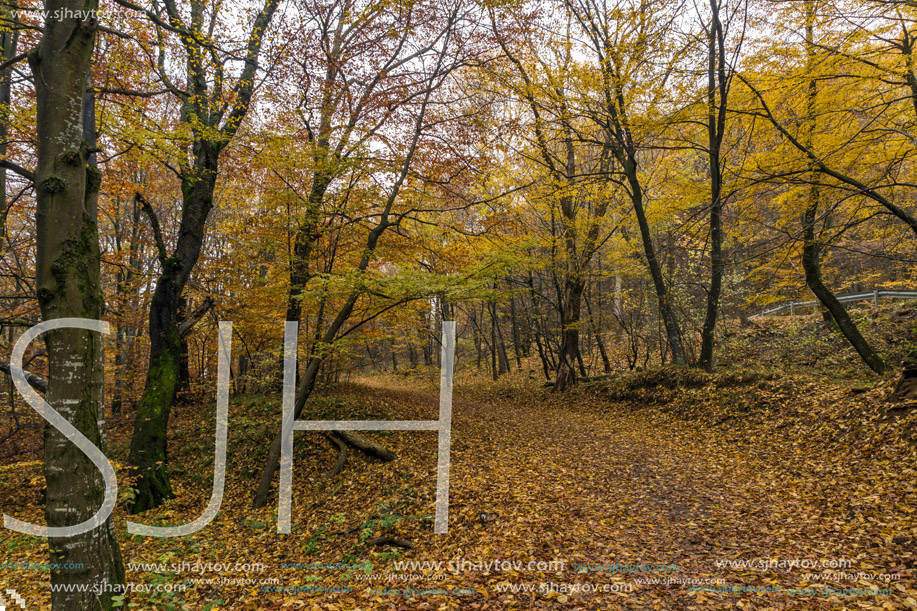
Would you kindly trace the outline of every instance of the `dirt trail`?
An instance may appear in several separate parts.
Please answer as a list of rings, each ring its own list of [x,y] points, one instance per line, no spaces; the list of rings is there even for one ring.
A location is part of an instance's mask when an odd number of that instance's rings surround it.
[[[493,402],[475,400],[458,390],[454,403],[451,493],[452,528],[446,537],[426,539],[408,558],[419,561],[453,557],[457,547],[468,560],[565,561],[565,570],[480,574],[465,572],[448,582],[453,587],[482,587],[484,594],[461,608],[666,609],[913,609],[900,587],[914,588],[906,568],[898,587],[879,578],[847,579],[851,573],[892,574],[902,570],[874,540],[836,506],[826,508],[817,476],[784,477],[786,460],[750,445],[703,436],[681,422],[645,418],[619,410],[600,413],[592,407],[565,405],[547,395]],[[402,405],[421,406],[429,418],[430,394],[377,387],[373,389]],[[691,591],[717,580],[742,592]],[[863,590],[888,589],[891,595],[867,595]],[[767,587],[779,593],[749,592],[750,587]],[[808,573],[821,573],[838,579],[819,581]],[[787,592],[795,588],[818,589],[818,593]],[[678,571],[655,568],[651,565],[677,565]],[[729,566],[740,561],[753,561],[755,566]],[[544,596],[550,582],[558,592]],[[584,592],[593,587],[620,591]],[[635,567],[613,570],[615,564]]]

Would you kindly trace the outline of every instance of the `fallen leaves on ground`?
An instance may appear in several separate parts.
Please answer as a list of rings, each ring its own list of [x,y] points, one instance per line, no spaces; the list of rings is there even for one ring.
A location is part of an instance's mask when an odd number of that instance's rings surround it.
[[[295,434],[293,534],[276,534],[276,496],[263,511],[250,510],[251,494],[280,413],[279,397],[241,397],[231,406],[228,484],[220,515],[203,531],[176,540],[125,536],[123,514],[115,513],[130,583],[187,586],[184,592],[133,593],[126,602],[133,609],[455,609],[700,610],[917,609],[914,582],[917,494],[911,433],[915,415],[895,413],[884,404],[891,380],[864,390],[800,377],[756,373],[706,374],[690,370],[662,369],[587,383],[564,395],[553,394],[521,374],[490,383],[473,380],[458,385],[453,412],[449,533],[432,534],[437,435],[426,432],[367,433],[400,456],[394,463],[379,463],[352,454],[340,476],[330,481],[323,477],[337,454],[317,433]],[[209,497],[213,448],[213,408],[177,407],[172,449],[177,499],[136,519],[147,523],[182,522],[199,515]],[[436,419],[436,388],[427,380],[377,378],[339,387],[317,399],[303,418]],[[7,513],[39,522],[40,463],[9,464],[1,472]],[[48,605],[48,572],[5,571],[5,582],[31,601]],[[12,533],[2,541],[7,562],[46,562],[44,544]],[[563,561],[563,569],[472,570],[492,561]],[[463,560],[465,570],[396,569],[395,562]],[[779,562],[849,562],[849,567],[810,569],[782,566]],[[126,452],[128,426],[111,430],[114,457]],[[367,544],[381,535],[410,541],[414,549]],[[135,563],[184,564],[185,571],[137,570]],[[372,569],[304,568],[313,563],[372,564]],[[474,589],[472,596],[428,595],[430,590]],[[889,595],[851,595],[852,589],[890,589]],[[639,570],[639,565],[676,565],[678,571]],[[716,592],[714,581],[743,592]],[[206,570],[217,562],[233,566],[233,570]],[[821,589],[820,594],[787,593],[802,588]],[[890,575],[888,582],[856,574]],[[618,591],[584,592],[590,586]],[[853,579],[823,580],[839,573]]]

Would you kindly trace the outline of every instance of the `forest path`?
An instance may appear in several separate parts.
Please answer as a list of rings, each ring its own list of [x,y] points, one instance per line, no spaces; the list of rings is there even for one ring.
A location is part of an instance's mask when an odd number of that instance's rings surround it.
[[[837,573],[839,562],[841,572],[885,573],[899,569],[868,550],[877,544],[865,538],[842,503],[826,503],[823,477],[802,464],[806,448],[786,448],[778,454],[770,444],[701,434],[677,418],[651,418],[619,408],[521,389],[518,394],[487,401],[457,388],[454,400],[451,467],[450,534],[439,538],[432,535],[407,558],[418,560],[464,557],[470,561],[512,560],[565,561],[565,570],[460,575],[452,587],[484,586],[489,601],[466,608],[527,608],[622,609],[836,609],[855,600],[857,609],[907,609],[897,589],[892,596],[803,594],[786,591],[795,588],[892,588],[884,581],[822,581],[806,579],[806,573]],[[433,398],[428,392],[399,390],[374,381],[371,388],[402,405],[422,406],[428,415]],[[778,593],[691,591],[691,585],[709,585],[712,578],[731,588],[770,587]],[[589,584],[612,589],[633,588],[628,592],[581,592]],[[562,592],[546,598],[543,583],[555,583]],[[729,566],[736,561],[753,561],[757,566]],[[675,572],[652,565],[678,565]],[[614,564],[635,567],[613,569]],[[780,563],[763,567],[765,561]]]

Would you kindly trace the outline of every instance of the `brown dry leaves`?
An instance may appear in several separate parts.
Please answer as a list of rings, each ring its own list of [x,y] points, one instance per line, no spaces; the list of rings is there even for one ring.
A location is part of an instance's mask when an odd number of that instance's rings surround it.
[[[166,571],[129,571],[126,580],[141,584],[177,584],[186,579],[223,579],[224,583],[194,584],[173,596],[136,593],[129,599],[133,609],[378,609],[575,609],[579,610],[708,609],[917,609],[913,579],[917,505],[913,452],[902,436],[913,416],[889,418],[882,404],[887,385],[863,392],[797,378],[772,379],[755,375],[717,376],[670,370],[585,386],[559,398],[520,378],[459,386],[454,408],[450,532],[442,537],[432,534],[436,435],[418,431],[376,437],[400,457],[386,465],[352,455],[340,476],[331,482],[321,477],[336,457],[318,435],[296,434],[293,535],[277,535],[275,501],[259,513],[250,510],[250,496],[269,436],[279,422],[279,400],[249,397],[233,403],[230,413],[230,469],[222,511],[211,525],[194,536],[176,540],[125,537],[122,514],[116,513],[126,563],[264,563],[264,570],[173,574]],[[210,494],[213,409],[178,408],[173,448],[178,499],[142,517],[145,522],[182,522],[199,514]],[[345,386],[317,401],[308,417],[434,419],[436,390],[417,381],[377,382],[371,386]],[[728,586],[798,588],[892,588],[889,596],[810,596],[775,593],[691,591],[687,584],[638,583],[638,579],[723,579]],[[900,581],[820,581],[804,575],[818,570],[728,566],[728,561],[850,559],[846,572],[900,575]],[[40,521],[38,465],[7,466],[2,473],[6,512]],[[395,568],[394,561],[455,561],[565,561],[565,570],[428,571],[424,578],[406,582],[398,577],[423,571]],[[34,605],[48,605],[48,572],[4,571],[4,587],[16,588]],[[3,540],[6,561],[45,562],[44,544],[14,535]],[[678,564],[676,573],[576,571],[576,565],[615,565]],[[371,588],[476,589],[475,596],[388,596]],[[541,583],[631,586],[628,592],[537,592]],[[361,570],[288,568],[285,563],[373,563],[371,583]],[[366,540],[384,534],[411,540],[413,551],[365,545]],[[299,593],[264,591],[259,583],[228,583],[233,579],[274,579]],[[113,455],[124,453],[126,437],[115,427]],[[537,591],[507,591],[522,584]],[[351,589],[319,593],[315,587]]]

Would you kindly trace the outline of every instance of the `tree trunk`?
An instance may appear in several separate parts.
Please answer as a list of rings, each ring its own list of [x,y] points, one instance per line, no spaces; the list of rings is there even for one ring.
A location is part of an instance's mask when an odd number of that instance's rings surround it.
[[[521,358],[522,354],[520,335],[517,320],[517,315],[514,298],[511,296],[509,301],[510,305],[511,331],[515,358],[517,365],[517,369],[521,370],[522,368]]]
[[[580,372],[580,376],[584,378],[588,376],[587,372],[582,355],[582,350],[578,349],[577,352],[577,362]]]
[[[576,381],[576,363],[579,352],[579,332],[580,312],[582,297],[585,287],[583,279],[578,274],[568,276],[564,286],[564,290],[562,298],[561,343],[558,356],[558,366],[553,391],[560,392],[565,390]]]
[[[490,330],[490,346],[492,379],[497,381],[500,371],[499,373],[497,368],[496,327],[496,323],[493,303],[489,303],[491,327]]]
[[[250,392],[249,381],[251,374],[251,359],[245,354],[240,354],[238,361],[238,382],[235,388],[235,394],[243,395]]]
[[[534,277],[531,270],[528,275],[527,283],[529,290],[530,299],[532,304],[530,321],[533,335],[542,365],[543,372],[546,380],[551,380],[550,371],[554,368],[550,366],[549,359],[547,352],[547,346],[543,344],[538,321],[538,303],[534,285]]]
[[[536,345],[542,365],[542,370],[546,380],[551,380],[550,372],[551,368],[548,361],[542,341],[537,329],[536,328],[534,337]]]
[[[490,306],[493,329],[495,329],[495,335],[494,339],[496,350],[498,369],[500,375],[510,372],[510,367],[502,334],[498,310],[495,301],[491,301]],[[493,289],[496,289],[496,285],[494,285]]]
[[[0,159],[5,159],[7,154],[9,115],[11,102],[12,67],[0,71]],[[18,30],[9,29],[0,33],[0,63],[10,60],[16,55],[19,34]],[[6,169],[0,169],[0,253],[3,252],[6,233],[6,221],[8,214],[6,199]],[[7,4],[6,2],[0,3],[0,21],[8,23],[12,22],[12,11],[17,8],[17,4],[11,1]]]
[[[867,365],[877,373],[883,373],[886,369],[886,365],[872,349],[862,336],[843,305],[823,282],[821,271],[821,250],[816,237],[815,226],[817,221],[820,195],[819,170],[813,165],[811,169],[810,187],[808,193],[808,200],[803,219],[803,251],[802,260],[807,284],[815,295],[831,314],[842,333]],[[814,41],[814,27],[815,15],[814,2],[807,0],[805,5],[806,11],[807,68],[814,71],[816,61]],[[817,96],[817,83],[813,74],[809,81],[807,97],[807,120],[809,147],[813,147]]]
[[[115,356],[115,382],[113,396],[111,404],[111,412],[113,416],[122,413],[125,392],[124,387],[124,379],[127,359],[126,350],[126,333],[123,325],[119,325],[116,334],[115,347],[119,351]]]
[[[140,256],[138,242],[140,227],[140,204],[134,199],[132,205],[130,218],[131,222],[131,230],[128,261],[128,266],[127,270],[121,269],[117,272],[118,280],[116,286],[118,307],[123,313],[129,306],[134,306],[137,296],[136,290],[132,283],[136,275],[140,270]],[[116,334],[115,374],[116,378],[111,409],[113,415],[122,413],[126,392],[126,383],[128,374],[129,356],[132,352],[135,330],[122,322],[118,327]]]
[[[326,191],[331,182],[331,177],[317,172],[313,177],[313,184],[306,202],[306,219],[297,227],[294,237],[293,251],[290,266],[290,284],[288,294],[286,320],[300,322],[302,310],[302,294],[311,276],[310,267],[310,259],[319,237],[321,214],[321,205]]]
[[[646,260],[652,279],[657,298],[659,311],[665,328],[667,342],[672,354],[672,361],[678,365],[685,365],[685,360],[680,331],[671,304],[669,292],[660,266],[657,257],[644,207],[642,189],[638,179],[636,161],[629,157],[625,159],[624,167],[625,173],[631,188],[631,197],[633,206],[638,222]]]
[[[37,163],[35,171],[37,242],[36,277],[38,300],[43,320],[71,317],[101,319],[103,306],[100,278],[100,257],[97,221],[97,201],[101,180],[94,158],[95,134],[93,98],[86,93],[97,24],[94,16],[81,23],[76,18],[46,19],[40,43],[30,54],[29,62],[35,81],[37,118]],[[73,328],[53,330],[44,335],[48,354],[49,376],[46,401],[93,443],[104,451],[103,412],[103,355],[100,335]],[[46,483],[45,515],[48,526],[68,526],[84,521],[97,511],[104,496],[104,480],[88,457],[54,427],[44,427],[44,472]],[[49,539],[50,561],[55,564],[78,563],[83,569],[51,570],[51,584],[123,584],[124,568],[111,517],[94,530],[77,536]],[[78,611],[113,608],[112,593],[68,591],[57,588],[51,592],[52,609]],[[73,15],[96,12],[98,2],[70,2],[46,4],[45,9],[68,9]]]
[[[622,278],[620,274],[616,272],[614,279],[614,287],[613,310],[614,314],[619,320],[623,320],[623,295]],[[619,337],[623,329],[619,326],[617,326],[616,336]]]
[[[420,316],[421,325],[420,336],[424,366],[433,367],[433,349],[431,343],[431,334],[429,328],[428,320],[425,314],[421,313]]]
[[[702,342],[698,365],[709,372],[713,366],[714,333],[718,314],[724,268],[722,249],[722,185],[721,146],[725,131],[725,124],[728,95],[728,83],[726,75],[725,48],[723,29],[719,16],[719,0],[710,0],[712,18],[708,33],[708,111],[707,122],[711,196],[710,219],[711,268],[710,285],[707,294],[706,310],[702,331]]]
[[[587,311],[592,329],[603,365],[603,372],[608,375],[611,371],[611,367],[610,362],[604,342],[599,331],[600,327],[596,323],[592,310],[590,301],[587,296],[585,300]]]
[[[485,306],[482,302],[479,316],[476,305],[471,308],[472,320],[475,325],[476,332],[475,335],[475,342],[477,353],[477,358],[476,367],[478,371],[482,371],[482,364],[486,355],[486,339],[484,327],[484,320]]]
[[[369,342],[364,344],[366,351],[367,355],[370,360],[370,367],[372,372],[376,371],[375,363],[376,363],[375,357],[370,347]]]
[[[886,364],[874,351],[859,331],[842,304],[824,283],[821,276],[820,249],[815,237],[814,226],[817,218],[818,202],[818,185],[814,182],[811,187],[810,202],[805,212],[803,234],[804,242],[802,259],[807,284],[818,299],[828,310],[844,336],[854,348],[868,367],[877,373],[883,373],[887,368]]]
[[[129,512],[135,514],[160,505],[162,501],[173,497],[168,475],[167,462],[167,430],[171,405],[178,388],[180,369],[180,343],[177,330],[177,285],[173,269],[168,269],[161,274],[151,302],[149,326],[150,346],[149,364],[144,391],[138,404],[129,458],[129,462],[139,479],[133,484],[136,491],[133,501],[129,504]]]
[[[150,355],[145,387],[137,409],[129,458],[132,472],[137,478],[135,485],[136,492],[128,512],[135,514],[160,505],[162,501],[174,497],[168,477],[167,431],[171,405],[179,388],[181,353],[181,340],[178,330],[181,294],[193,268],[200,256],[206,220],[212,207],[217,170],[218,151],[212,144],[204,142],[197,147],[197,178],[187,176],[182,179],[183,209],[180,232],[175,252],[167,257],[160,249],[160,262],[162,269],[151,301],[149,321]]]
[[[222,93],[226,85],[222,63],[216,58],[218,66],[201,59],[207,55],[200,44],[206,37],[200,20],[192,20],[190,32],[186,31],[179,37],[186,59],[186,80],[190,95],[181,97],[181,116],[193,139],[187,143],[180,170],[182,198],[181,220],[175,250],[169,255],[154,211],[148,203],[143,202],[154,233],[161,271],[152,299],[149,321],[150,339],[150,357],[145,387],[137,411],[129,459],[133,474],[137,477],[137,493],[129,509],[133,514],[155,506],[173,494],[168,480],[166,437],[170,407],[177,390],[180,376],[181,340],[177,327],[181,294],[201,253],[207,219],[212,208],[221,152],[234,137],[249,109],[255,86],[261,47],[279,0],[266,0],[252,23],[244,53],[245,63],[228,98],[233,99],[232,106],[225,106],[225,99],[214,95],[216,88]],[[219,98],[211,108],[211,97]]]
[[[184,396],[191,390],[191,381],[188,343],[185,337],[180,337],[178,390],[177,391],[180,397]],[[184,322],[187,315],[187,302],[184,297],[180,297],[177,321],[179,325]]]
[[[302,310],[302,294],[311,276],[310,259],[321,234],[322,206],[326,192],[340,170],[335,167],[340,160],[336,158],[349,136],[346,129],[334,152],[331,151],[331,138],[334,127],[334,117],[340,101],[336,93],[336,82],[341,66],[342,34],[346,17],[342,17],[336,25],[327,61],[316,144],[313,157],[312,185],[306,201],[305,217],[295,231],[290,269],[290,282],[286,320],[299,322]],[[349,12],[346,3],[342,14],[346,16]]]

